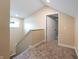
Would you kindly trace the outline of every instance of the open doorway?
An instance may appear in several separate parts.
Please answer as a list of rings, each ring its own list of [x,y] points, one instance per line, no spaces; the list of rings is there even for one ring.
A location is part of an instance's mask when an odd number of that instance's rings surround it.
[[[51,41],[56,44],[58,44],[58,14],[50,14],[52,15],[47,15],[46,18],[46,29],[47,39],[46,37],[47,41]]]

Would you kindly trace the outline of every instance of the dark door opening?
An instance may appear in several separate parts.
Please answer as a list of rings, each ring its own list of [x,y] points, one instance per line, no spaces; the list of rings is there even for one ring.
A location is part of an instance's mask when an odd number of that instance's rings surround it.
[[[58,14],[54,14],[50,15],[47,15],[46,20],[46,31],[47,39],[46,37],[47,41],[53,41],[55,43],[56,42],[57,44],[58,40]]]

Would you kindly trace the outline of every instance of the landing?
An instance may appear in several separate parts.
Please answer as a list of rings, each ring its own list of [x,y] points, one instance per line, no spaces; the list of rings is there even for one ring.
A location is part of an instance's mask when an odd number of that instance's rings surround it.
[[[77,57],[73,49],[63,47],[59,46],[54,43],[50,42],[46,42],[48,43],[43,43],[40,45],[34,48],[29,50],[29,51],[26,52],[26,51],[14,58],[12,59],[77,59]]]

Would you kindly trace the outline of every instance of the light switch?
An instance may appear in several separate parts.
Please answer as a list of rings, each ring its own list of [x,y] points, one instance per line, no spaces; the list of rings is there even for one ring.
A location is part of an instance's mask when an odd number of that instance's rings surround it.
[[[0,56],[0,59],[4,59],[4,57],[2,56]]]

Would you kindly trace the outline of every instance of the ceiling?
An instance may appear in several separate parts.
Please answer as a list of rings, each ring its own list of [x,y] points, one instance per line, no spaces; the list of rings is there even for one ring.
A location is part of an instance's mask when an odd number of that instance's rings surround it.
[[[11,0],[11,5],[10,12],[11,16],[13,16],[17,15],[21,17],[27,17],[33,13],[38,10],[44,6],[40,1],[41,0]]]
[[[78,11],[77,13],[78,9],[76,8],[78,8],[77,4],[78,6],[78,0],[50,0],[50,1],[49,5],[46,1],[47,0],[41,0],[45,3],[43,4],[46,4],[51,7],[59,11],[67,14],[73,16],[77,16]]]
[[[50,3],[47,3],[46,0],[11,0],[11,5],[10,12],[11,16],[16,16],[17,15],[21,17],[27,17],[31,15],[33,13],[37,11],[43,7],[45,5],[47,5],[59,11],[67,14],[72,16],[76,17],[78,12],[77,11],[77,7],[78,1],[76,0],[50,0]]]

